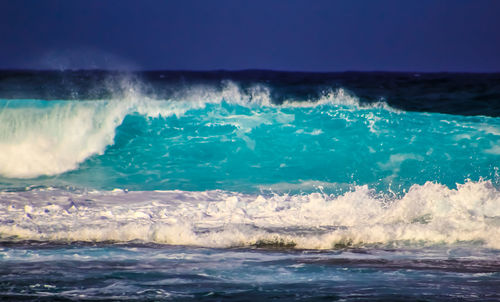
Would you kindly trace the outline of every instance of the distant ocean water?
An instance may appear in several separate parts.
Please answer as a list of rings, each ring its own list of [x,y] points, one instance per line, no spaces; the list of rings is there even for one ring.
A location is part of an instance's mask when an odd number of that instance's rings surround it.
[[[401,301],[500,301],[500,74],[333,73],[301,73],[262,71],[204,72],[2,71],[0,82],[0,299],[50,300],[103,299],[240,301],[266,299],[282,300]]]

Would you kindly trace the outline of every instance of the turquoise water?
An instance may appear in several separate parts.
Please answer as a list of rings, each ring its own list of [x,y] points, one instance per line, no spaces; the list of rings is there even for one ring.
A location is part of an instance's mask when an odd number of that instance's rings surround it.
[[[378,190],[402,193],[414,184],[423,184],[428,181],[440,183],[452,188],[457,183],[482,179],[499,183],[498,170],[500,155],[500,119],[482,116],[471,117],[432,113],[405,112],[393,109],[382,103],[364,107],[353,96],[338,92],[325,101],[275,105],[218,96],[200,101],[139,99],[103,101],[2,101],[3,132],[0,138],[2,145],[12,149],[8,155],[14,163],[2,168],[0,174],[29,180],[3,180],[3,186],[44,185],[67,185],[107,190],[118,188],[133,190],[181,190],[198,191],[218,189],[245,192],[268,190],[275,192],[308,192],[320,186],[328,192],[344,191],[356,185],[368,185]],[[62,140],[54,145],[50,143],[55,140]]]
[[[162,74],[146,73],[151,83],[101,81],[107,74],[100,72],[48,73],[45,79],[38,73],[23,75],[12,71],[0,85],[0,300],[103,300],[246,301],[251,300],[356,301],[499,301],[500,235],[500,124],[496,76],[432,75],[419,76],[394,74],[267,74],[269,81],[248,79],[237,73],[234,80],[217,79],[218,73],[194,74],[192,80],[174,72],[165,80]],[[341,80],[355,89],[344,88],[333,81]]]

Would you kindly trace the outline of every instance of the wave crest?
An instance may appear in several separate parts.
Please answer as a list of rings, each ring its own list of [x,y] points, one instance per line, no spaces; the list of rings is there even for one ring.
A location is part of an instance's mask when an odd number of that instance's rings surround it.
[[[31,100],[0,101],[3,105],[0,112],[0,175],[9,178],[33,178],[44,175],[57,175],[75,169],[90,156],[104,153],[106,147],[113,144],[116,130],[126,116],[135,113],[150,117],[180,116],[193,109],[203,109],[209,104],[227,103],[251,108],[279,106],[272,103],[269,89],[261,84],[244,89],[232,82],[226,81],[221,90],[215,87],[195,86],[179,90],[171,99],[159,100],[148,97],[140,93],[140,89],[131,86],[117,98],[109,100],[87,101],[53,101]],[[331,104],[355,106],[359,105],[358,99],[340,90],[332,92],[313,102],[297,102],[287,101],[282,105],[299,107]]]

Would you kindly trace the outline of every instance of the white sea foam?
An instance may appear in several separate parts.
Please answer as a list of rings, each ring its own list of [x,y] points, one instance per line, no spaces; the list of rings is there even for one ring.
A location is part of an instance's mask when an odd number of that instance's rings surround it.
[[[399,112],[399,111],[389,106],[386,102],[382,101],[371,103],[364,103],[360,102],[359,98],[350,92],[342,88],[336,89],[330,89],[323,92],[320,97],[316,100],[301,101],[293,100],[286,100],[283,104],[284,107],[292,107],[305,108],[321,106],[346,106],[351,107],[357,109],[367,109],[380,108],[394,112]]]
[[[209,104],[217,104],[224,102],[252,108],[257,107],[272,107],[270,92],[266,86],[258,85],[243,90],[233,82],[227,81],[222,89],[204,86],[196,86],[182,89],[168,100],[156,100],[140,94],[137,89],[130,87],[118,98],[110,100],[92,101],[2,101],[3,105],[0,111],[0,176],[11,178],[32,178],[44,175],[55,175],[78,168],[78,165],[91,156],[104,153],[107,146],[113,145],[116,129],[128,114],[135,113],[150,117],[181,116],[190,110],[204,108]],[[329,104],[353,105],[360,104],[356,98],[340,90],[333,92],[315,102],[304,102],[300,103],[286,102],[284,106],[313,106]],[[245,130],[261,123],[262,121],[255,122],[256,118],[263,119],[257,115],[253,117],[233,115],[225,119],[242,130],[240,134],[245,140]],[[263,116],[271,122],[273,118],[285,123],[294,119],[284,113],[278,116]],[[252,142],[248,141],[250,148]],[[284,120],[279,120],[282,115]]]
[[[49,108],[21,108],[5,109],[0,112],[0,122],[2,126],[0,141],[0,174],[7,177],[32,177],[44,174],[56,174],[75,168],[77,164],[93,154],[102,153],[105,147],[113,142],[114,130],[121,122],[123,115],[119,110],[108,108],[108,104],[96,103],[89,104],[85,102],[79,103],[70,102],[66,103],[60,103]]]
[[[146,112],[150,115],[158,115],[162,112],[150,104],[142,105],[132,99],[124,99],[119,102],[115,101],[49,102],[48,106],[3,108],[0,112],[0,175],[13,178],[29,178],[44,175],[53,175],[77,168],[78,164],[90,156],[96,154],[102,154],[107,146],[113,143],[116,128],[122,123],[124,117],[132,111]],[[176,114],[176,110],[170,110],[168,114]]]
[[[421,185],[414,185],[402,198],[387,198],[364,186],[339,196],[314,193],[307,195],[249,195],[220,191],[191,192],[181,191],[112,191],[72,192],[56,189],[39,189],[21,192],[0,192],[0,237],[5,238],[58,241],[121,241],[137,240],[167,244],[218,247],[245,246],[259,244],[290,244],[297,248],[316,249],[329,249],[339,245],[362,246],[385,246],[451,244],[464,241],[500,250],[500,191],[487,181],[461,183],[456,190],[431,182]]]

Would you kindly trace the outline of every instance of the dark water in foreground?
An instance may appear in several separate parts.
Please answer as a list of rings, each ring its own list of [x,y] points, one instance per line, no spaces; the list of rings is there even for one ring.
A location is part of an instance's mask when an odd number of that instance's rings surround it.
[[[60,301],[80,299],[88,300],[193,301],[254,301],[265,300],[288,301],[498,301],[500,297],[500,255],[495,251],[478,249],[473,251],[459,246],[431,248],[421,250],[351,249],[333,251],[277,250],[234,248],[228,249],[217,249],[133,244],[123,245],[102,244],[97,246],[83,244],[61,245],[35,243],[3,244],[0,250],[0,297],[5,300],[14,299],[19,300]]]

